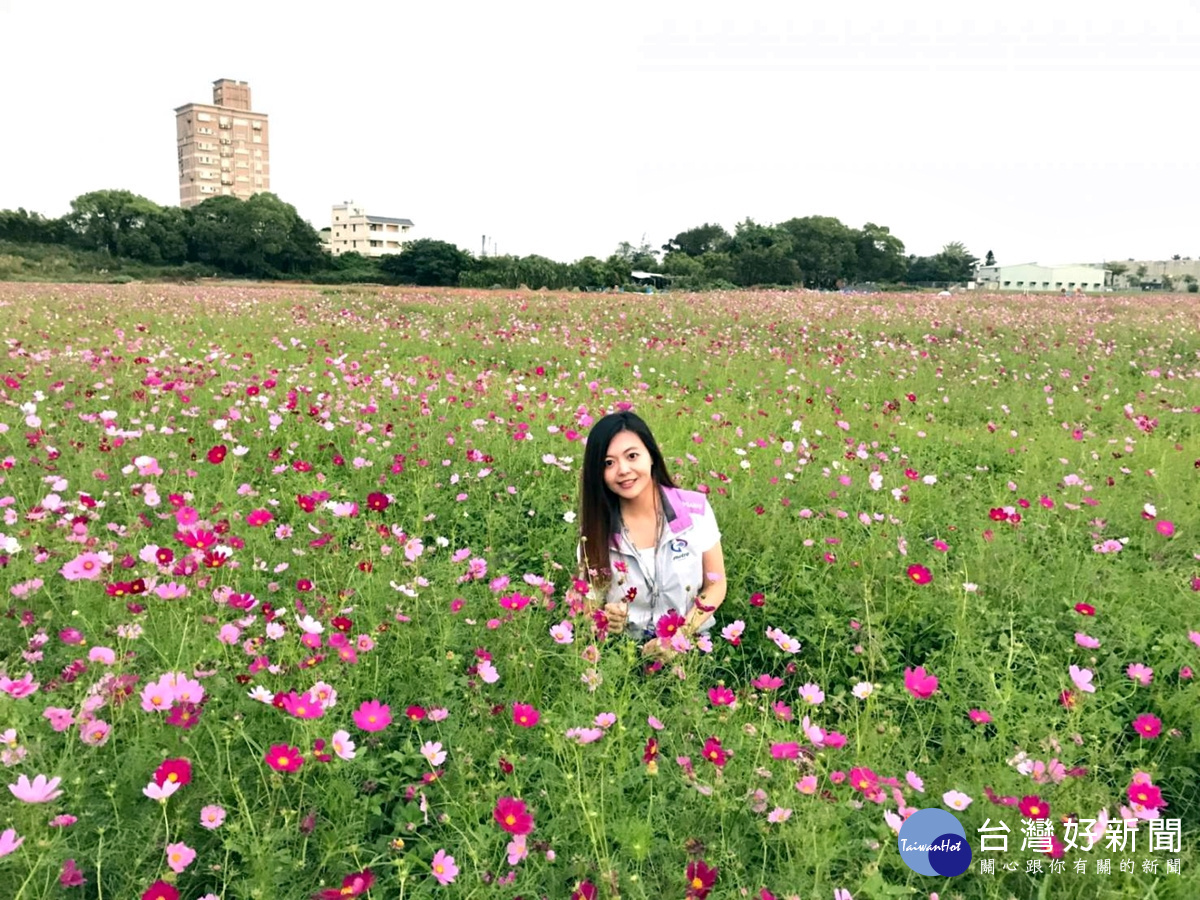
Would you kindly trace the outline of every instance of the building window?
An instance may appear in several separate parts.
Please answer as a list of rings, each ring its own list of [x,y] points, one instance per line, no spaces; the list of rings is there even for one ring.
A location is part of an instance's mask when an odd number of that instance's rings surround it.
[[[1055,288],[1061,288],[1062,286],[1062,282],[1056,282],[1055,284]]]
[[[1011,281],[1004,281],[1003,284],[1004,287],[1008,287],[1011,285]]]
[[[1046,281],[1045,280],[1042,284],[1043,289],[1044,288],[1049,288],[1050,286],[1050,282]]]
[[[1069,288],[1073,288],[1075,287],[1075,283],[1073,282],[1069,282],[1068,285]]]
[[[1017,287],[1022,287],[1024,286],[1024,282],[1022,281],[1018,281],[1017,283]]]

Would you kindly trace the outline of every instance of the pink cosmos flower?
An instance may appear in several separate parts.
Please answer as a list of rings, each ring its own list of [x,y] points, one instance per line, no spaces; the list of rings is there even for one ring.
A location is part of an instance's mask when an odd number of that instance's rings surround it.
[[[361,730],[369,732],[375,732],[382,731],[391,723],[392,719],[389,707],[374,699],[362,703],[358,710],[353,713],[352,717],[356,726]]]
[[[433,875],[440,885],[445,886],[451,884],[459,873],[454,857],[448,855],[444,849],[438,849],[433,858],[431,864]]]
[[[938,678],[926,672],[923,666],[914,669],[906,668],[904,674],[904,687],[915,699],[927,699],[937,691],[938,685]]]
[[[23,836],[18,836],[14,828],[9,828],[0,833],[0,858],[9,855],[21,846],[25,839]]]
[[[182,787],[181,782],[177,781],[165,781],[161,784],[152,779],[143,789],[143,794],[149,798],[160,802],[164,802]]]
[[[785,742],[771,744],[770,750],[771,756],[775,759],[798,759],[800,755],[800,745],[796,742]]]
[[[1144,686],[1148,686],[1151,682],[1153,677],[1153,669],[1140,663],[1135,663],[1127,666],[1126,673],[1129,678]]]
[[[195,859],[196,851],[181,841],[167,845],[167,865],[176,873],[182,873]]]
[[[60,574],[69,581],[84,580],[98,581],[102,574],[105,561],[99,554],[91,552],[85,552],[65,564],[60,570]]]
[[[70,709],[55,707],[47,707],[43,712],[43,716],[48,719],[53,730],[60,733],[70,728],[75,722],[73,711]]]
[[[783,679],[778,677],[767,674],[762,674],[756,678],[751,682],[754,687],[760,690],[773,690],[777,689],[783,685]]]
[[[811,795],[816,792],[818,785],[818,780],[816,775],[806,775],[799,780],[795,785],[796,790],[805,795]]]
[[[515,866],[520,862],[527,858],[528,852],[526,836],[518,834],[509,842],[506,848],[508,862],[510,866]]]
[[[709,688],[708,695],[711,704],[715,707],[732,707],[736,705],[736,696],[733,691],[722,685]]]
[[[971,797],[962,792],[954,790],[950,790],[943,794],[943,802],[952,809],[959,810],[964,810],[973,802]]]
[[[98,719],[92,719],[89,721],[80,723],[80,738],[82,742],[90,746],[102,746],[106,744],[111,734],[111,726],[105,721]]]
[[[214,830],[220,827],[225,821],[227,814],[226,810],[222,806],[216,805],[205,805],[200,812],[200,823],[205,829]]]
[[[581,744],[588,744],[599,740],[605,733],[603,729],[598,727],[592,727],[578,728],[570,728],[564,735],[569,740],[574,740]]]
[[[41,803],[48,802],[62,795],[63,791],[57,789],[61,781],[60,776],[49,779],[43,774],[38,774],[31,783],[26,774],[20,774],[16,783],[8,786],[10,791],[17,799],[27,803]]]
[[[1175,525],[1170,520],[1158,520],[1155,526],[1157,532],[1164,537],[1172,537],[1175,532]]]
[[[33,681],[32,672],[28,672],[19,679],[13,680],[6,676],[0,676],[0,690],[16,699],[20,699],[30,695],[37,690],[39,684]]]
[[[987,724],[991,722],[992,718],[986,710],[980,709],[971,709],[968,714],[971,721],[976,724]]]
[[[420,751],[432,767],[436,768],[444,763],[447,757],[447,753],[443,748],[441,742],[434,742],[426,741],[421,746]]]
[[[1089,649],[1096,649],[1100,647],[1102,642],[1081,632],[1075,632],[1075,641],[1080,646]]]
[[[1089,693],[1095,693],[1095,687],[1091,684],[1094,674],[1090,669],[1081,669],[1075,665],[1071,665],[1069,669],[1070,676],[1076,687],[1081,691]]]
[[[59,878],[59,882],[62,887],[75,887],[85,885],[86,879],[78,868],[73,858],[69,858],[64,861]]]
[[[798,689],[799,696],[811,705],[820,705],[826,697],[818,685],[811,683],[806,683]]]
[[[336,755],[343,760],[349,760],[355,758],[356,754],[356,746],[355,742],[351,740],[348,731],[344,730],[339,730],[334,732],[331,739],[331,745]]]

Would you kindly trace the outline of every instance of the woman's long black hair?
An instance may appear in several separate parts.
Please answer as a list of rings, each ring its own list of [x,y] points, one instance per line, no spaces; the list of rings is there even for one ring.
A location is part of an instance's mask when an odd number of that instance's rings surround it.
[[[629,410],[605,415],[593,425],[587,436],[581,475],[580,527],[584,576],[591,586],[605,585],[610,578],[610,541],[620,514],[619,498],[606,486],[604,479],[605,461],[609,446],[615,436],[624,431],[631,431],[643,442],[652,460],[651,477],[656,484],[665,487],[673,487],[662,453],[647,424],[637,415]]]

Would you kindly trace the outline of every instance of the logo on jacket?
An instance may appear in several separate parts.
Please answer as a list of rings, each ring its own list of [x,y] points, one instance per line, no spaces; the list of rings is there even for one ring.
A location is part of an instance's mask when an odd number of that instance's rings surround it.
[[[687,539],[675,538],[670,541],[668,546],[672,553],[676,553],[676,554],[684,552],[688,545]]]

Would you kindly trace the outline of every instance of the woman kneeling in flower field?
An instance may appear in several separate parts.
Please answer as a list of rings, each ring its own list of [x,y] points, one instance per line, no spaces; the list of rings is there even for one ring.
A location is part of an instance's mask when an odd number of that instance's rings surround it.
[[[595,423],[588,437],[581,475],[581,562],[585,567],[593,609],[602,628],[645,640],[643,654],[664,661],[689,648],[692,640],[712,626],[713,614],[725,599],[726,587],[723,555],[714,512],[703,494],[675,488],[661,452],[647,424],[633,412],[625,411],[605,416]]]

